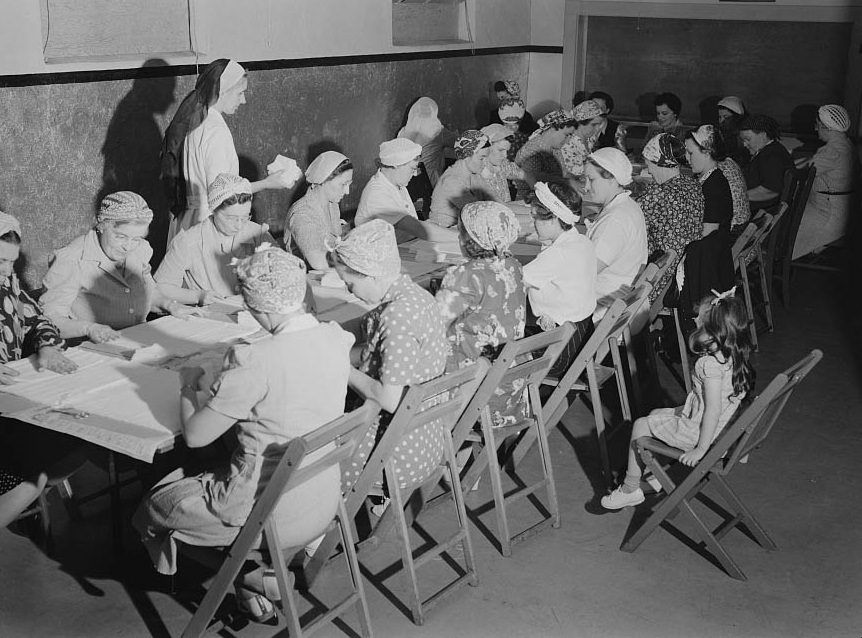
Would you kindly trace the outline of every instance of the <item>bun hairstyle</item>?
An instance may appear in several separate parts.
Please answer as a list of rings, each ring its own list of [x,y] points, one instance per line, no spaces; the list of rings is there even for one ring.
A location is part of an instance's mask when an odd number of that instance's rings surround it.
[[[753,388],[755,380],[755,373],[749,361],[752,346],[750,337],[748,313],[743,300],[738,297],[727,295],[706,297],[700,303],[697,310],[702,324],[689,336],[689,347],[695,353],[701,356],[705,355],[720,356],[724,361],[732,360],[734,396],[750,392]]]

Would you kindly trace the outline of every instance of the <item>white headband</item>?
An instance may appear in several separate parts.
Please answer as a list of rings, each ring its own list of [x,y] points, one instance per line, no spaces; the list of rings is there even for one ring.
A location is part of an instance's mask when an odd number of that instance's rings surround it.
[[[245,76],[246,72],[243,67],[233,60],[229,60],[229,61],[222,73],[219,82],[219,97],[222,97],[228,90],[234,86]]]
[[[555,195],[551,191],[546,183],[538,181],[535,185],[535,192],[538,199],[545,207],[562,221],[570,225],[575,225],[581,218],[572,211]]]

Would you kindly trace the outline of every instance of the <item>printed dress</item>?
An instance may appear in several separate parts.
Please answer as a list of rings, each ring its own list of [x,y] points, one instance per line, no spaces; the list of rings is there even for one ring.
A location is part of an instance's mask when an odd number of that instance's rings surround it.
[[[363,329],[365,344],[360,357],[359,370],[386,385],[405,386],[421,383],[438,377],[445,371],[448,348],[443,323],[433,296],[413,282],[405,275],[401,275],[390,287],[380,304],[363,317]],[[402,490],[423,483],[439,464],[444,451],[445,433],[439,422],[432,422],[413,432],[395,446],[394,451],[396,481]],[[345,465],[342,481],[342,490],[346,492],[353,486],[372,451],[376,441],[383,433],[392,415],[384,412],[378,421],[358,447],[350,463]],[[447,397],[433,397],[438,404]]]
[[[493,361],[505,343],[523,337],[526,317],[526,298],[521,265],[514,257],[498,258],[473,259],[465,264],[449,268],[436,298],[444,322],[449,324],[447,335],[451,349],[447,369],[452,370],[467,367],[484,355]],[[498,388],[490,406],[492,419],[496,426],[511,425],[527,417],[527,398],[523,387]]]
[[[650,255],[660,251],[675,250],[677,258],[650,294],[651,301],[658,298],[674,274],[688,244],[701,238],[703,231],[704,199],[700,184],[693,178],[680,175],[660,184],[649,184],[638,201],[643,212],[647,229],[648,250]]]
[[[721,380],[721,405],[718,425],[713,436],[713,442],[732,418],[745,395],[733,396],[733,366],[731,360],[722,362],[714,355],[706,355],[699,358],[695,364],[695,370],[692,379],[692,388],[683,406],[675,408],[663,408],[654,410],[646,417],[652,434],[657,438],[674,447],[688,452],[697,446],[705,407],[704,392],[704,380],[708,378],[717,378]]]

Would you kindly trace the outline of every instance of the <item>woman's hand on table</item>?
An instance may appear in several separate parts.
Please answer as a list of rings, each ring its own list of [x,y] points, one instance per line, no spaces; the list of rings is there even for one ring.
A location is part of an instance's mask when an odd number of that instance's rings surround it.
[[[11,368],[4,365],[0,364],[0,385],[11,385],[17,382],[16,381],[15,377],[19,376],[19,372]]]
[[[86,335],[93,343],[103,343],[116,339],[121,335],[109,326],[101,324],[93,323],[86,328]]]
[[[199,315],[199,311],[195,308],[181,304],[175,300],[172,300],[163,307],[173,317],[185,320],[192,316]]]
[[[51,346],[40,348],[36,358],[36,366],[37,370],[41,370],[46,369],[61,374],[68,374],[76,371],[78,367],[75,363],[63,355],[57,347]]]
[[[219,296],[215,292],[208,290],[203,290],[199,292],[198,303],[199,306],[207,306],[217,301],[223,300],[223,297]]]

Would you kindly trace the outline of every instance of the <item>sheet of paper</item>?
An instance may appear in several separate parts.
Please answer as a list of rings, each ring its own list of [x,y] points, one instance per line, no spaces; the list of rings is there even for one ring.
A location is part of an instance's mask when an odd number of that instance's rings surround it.
[[[443,242],[433,242],[417,238],[399,245],[399,252],[403,261],[449,263],[462,263],[466,260],[457,241]]]

